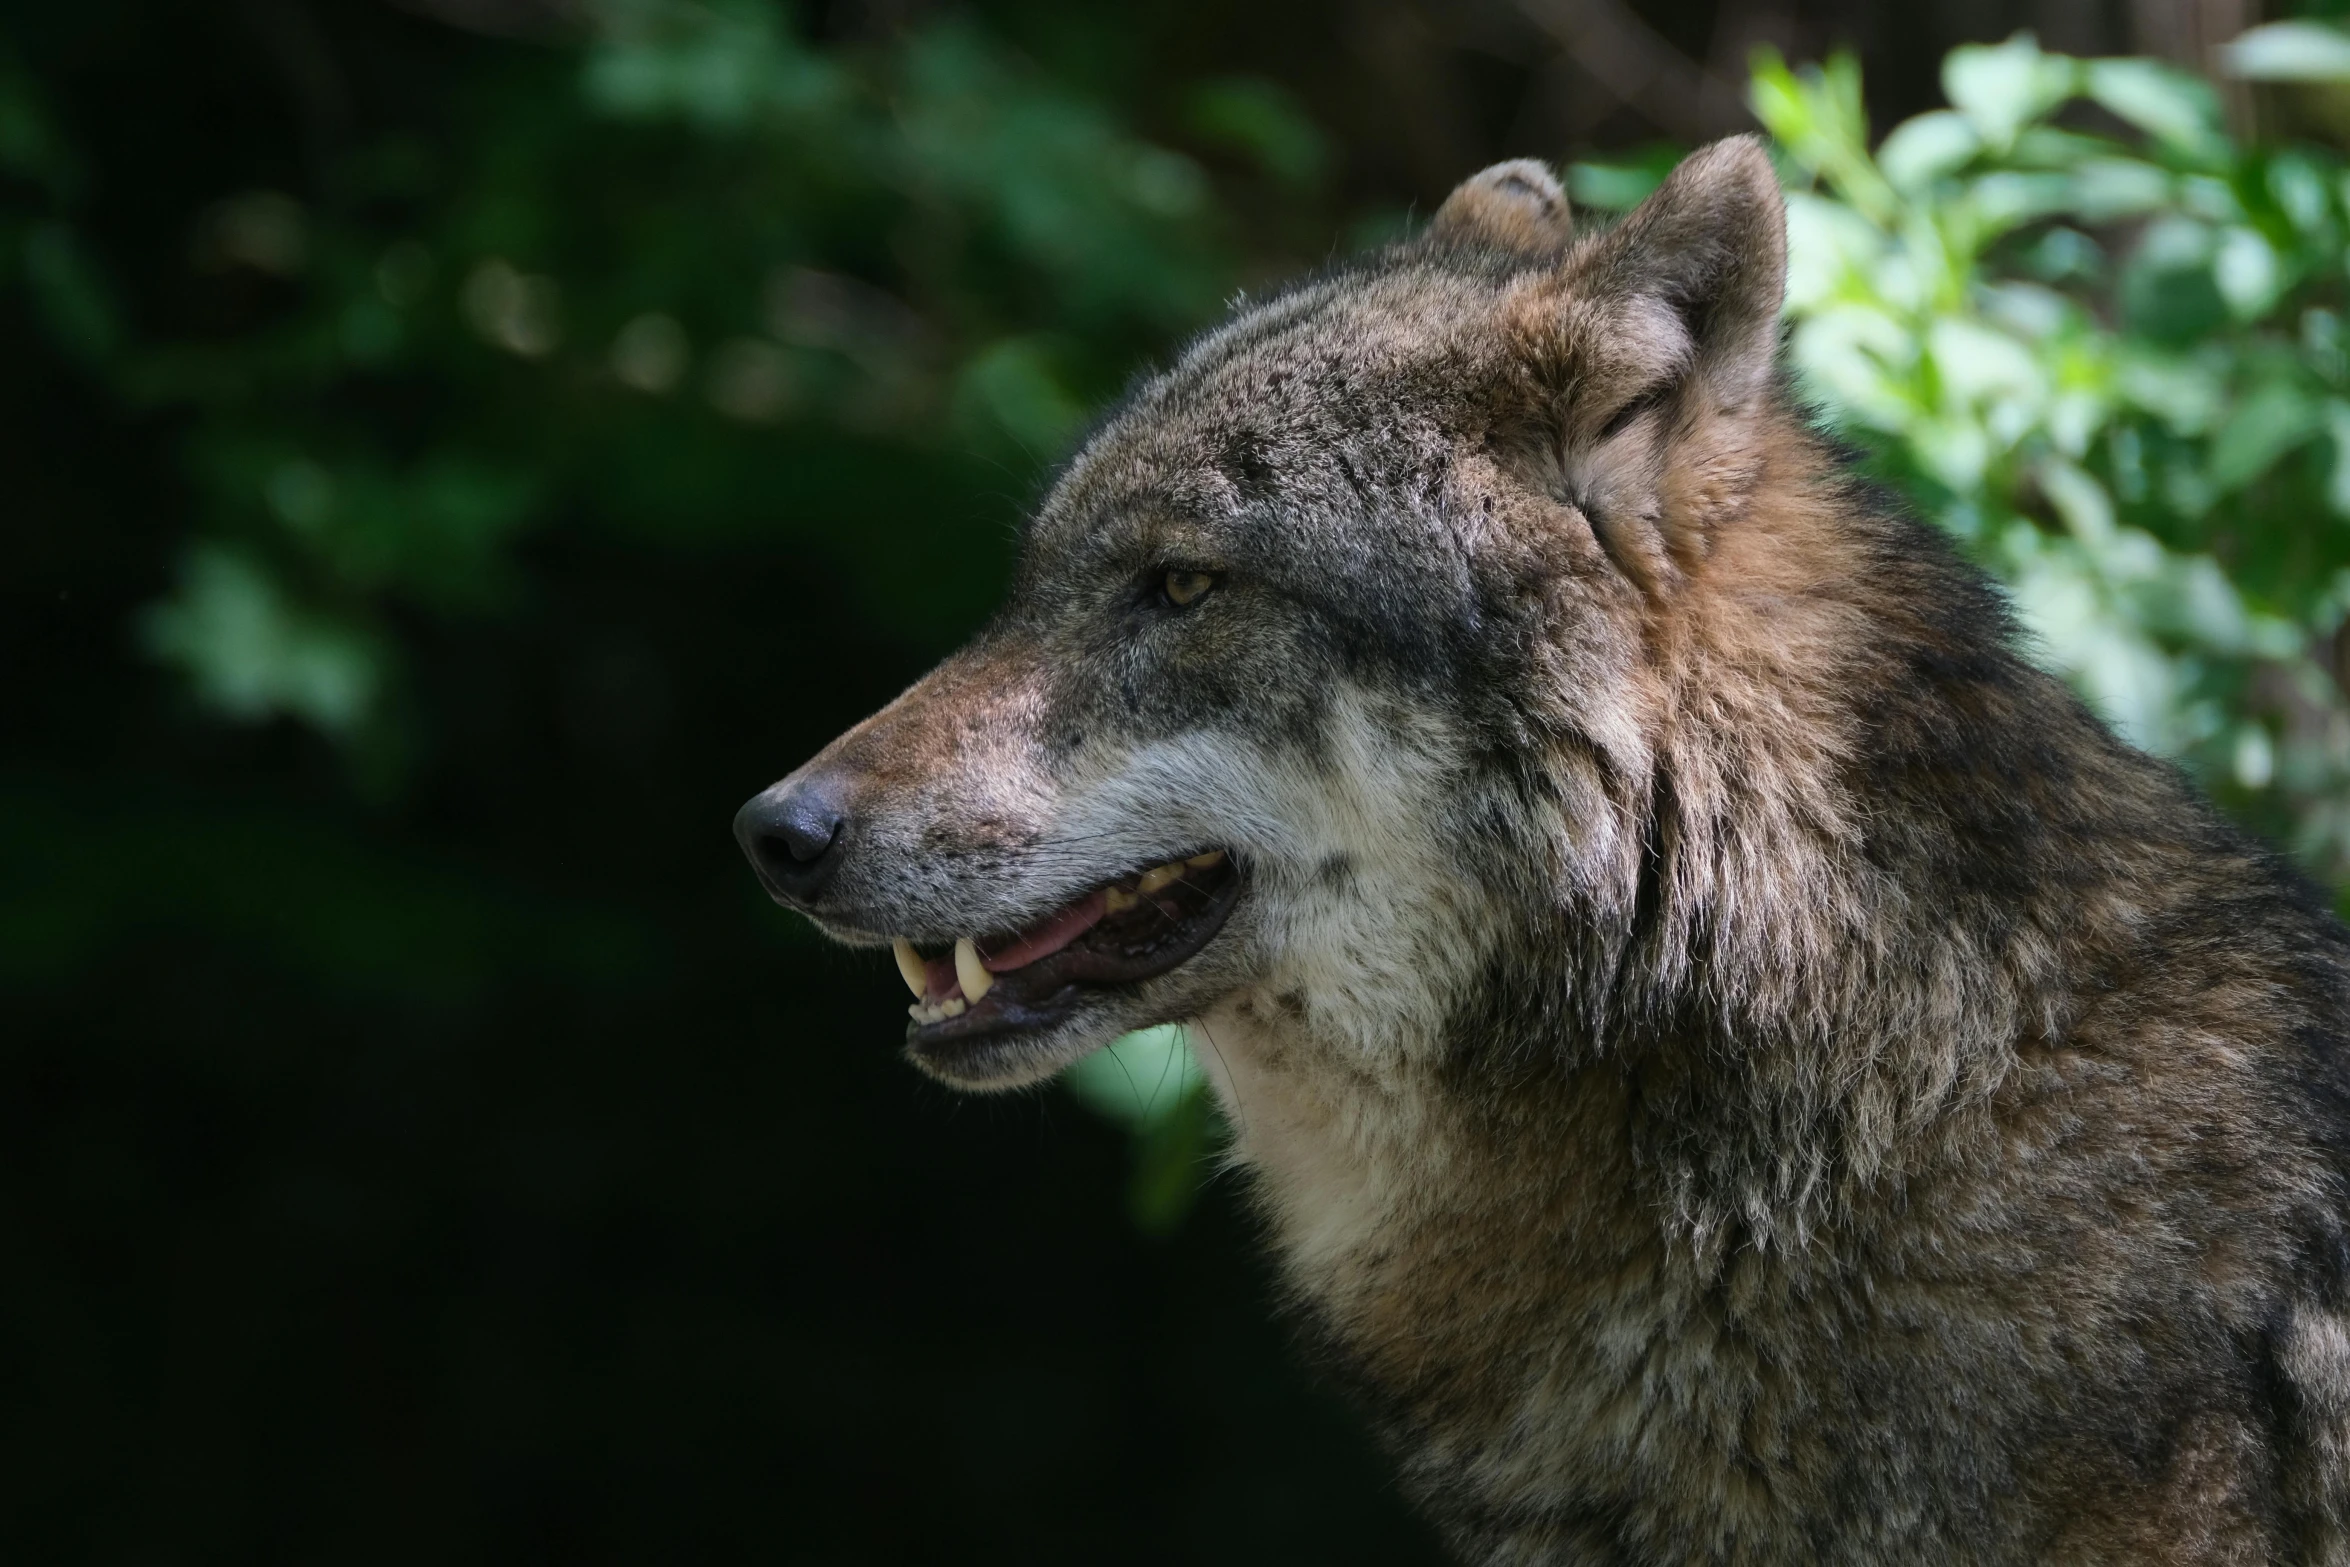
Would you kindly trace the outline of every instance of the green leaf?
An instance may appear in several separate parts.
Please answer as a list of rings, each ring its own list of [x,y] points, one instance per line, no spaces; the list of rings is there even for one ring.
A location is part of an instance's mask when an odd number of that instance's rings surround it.
[[[2209,465],[2210,480],[2222,495],[2239,488],[2265,473],[2280,457],[2314,437],[2325,422],[2325,407],[2295,384],[2277,379],[2257,386],[2240,400],[2213,440]]]
[[[2262,182],[2277,207],[2300,235],[2318,243],[2331,238],[2333,205],[2325,174],[2315,160],[2305,154],[2286,152],[2269,159]]]
[[[1954,107],[1969,120],[1988,148],[2004,153],[2026,126],[2042,117],[2076,90],[2079,79],[2075,63],[2066,57],[2042,53],[2029,33],[2019,32],[1999,46],[1963,45],[1946,58],[1941,75],[1945,92]]]
[[[1968,118],[1949,110],[1937,110],[1915,116],[1895,128],[1877,149],[1877,163],[1889,182],[1903,194],[1914,196],[1939,179],[1954,173],[1979,153],[1984,142]]]
[[[1190,92],[1185,118],[1192,132],[1208,143],[1242,153],[1275,178],[1292,185],[1310,186],[1322,180],[1334,160],[1328,138],[1291,94],[1277,84],[1255,77],[1232,77],[1201,84]]]
[[[1846,52],[1833,55],[1826,62],[1790,72],[1773,49],[1756,50],[1750,104],[1798,171],[1826,180],[1842,198],[1881,226],[1897,218],[1899,200],[1868,154],[1867,118],[1860,92],[1858,62]]]
[[[2175,199],[2175,182],[2168,172],[2152,164],[2132,158],[2102,157],[2083,161],[2071,170],[2071,204],[2082,220],[2094,224],[2110,223],[2123,218],[2160,211]]]
[[[1570,166],[1567,177],[1570,199],[1575,206],[1601,211],[1627,211],[1654,193],[1685,154],[1685,150],[1676,146],[1653,148],[1633,159],[1608,163],[1580,162]]]
[[[1058,457],[1082,424],[1086,410],[1067,388],[1057,370],[1053,350],[1040,338],[1022,337],[1002,340],[983,349],[962,368],[955,394],[956,411],[968,421],[975,420],[1007,437],[1021,452],[1040,463]]]
[[[2181,344],[2196,340],[2224,322],[2228,309],[2213,275],[2212,260],[2218,248],[2218,236],[2203,222],[2174,214],[2161,217],[2147,227],[2123,274],[2122,299],[2128,324],[2137,333],[2158,341]]]
[[[1789,259],[1787,295],[1791,312],[1822,308],[1845,295],[1845,291],[1869,275],[1878,264],[1888,242],[1882,232],[1847,205],[1797,190],[1787,196]]]
[[[587,103],[613,116],[640,119],[676,118],[710,132],[743,133],[771,117],[804,119],[838,103],[849,83],[833,61],[799,47],[779,23],[777,10],[766,5],[662,6],[603,34],[584,65],[583,90]]]
[[[2084,91],[2093,101],[2170,149],[2200,161],[2225,157],[2227,148],[2217,95],[2207,82],[2174,66],[2148,59],[2113,59],[2088,62],[2084,72]]]
[[[2004,232],[2068,210],[2075,202],[2075,185],[2062,174],[2051,172],[2022,172],[2002,170],[1984,174],[1972,182],[1969,191],[1978,220],[1992,233]]]
[[[2221,296],[2238,320],[2249,321],[2267,313],[2284,287],[2283,265],[2275,249],[2257,229],[2235,225],[2222,234],[2212,260],[2212,276]]]
[[[2054,460],[2041,466],[2037,476],[2041,488],[2074,537],[2090,548],[2109,543],[2115,534],[2115,513],[2111,497],[2093,477],[2074,464]]]
[[[1162,1234],[1174,1228],[1192,1206],[1213,1154],[1213,1105],[1182,1025],[1166,1025],[1129,1034],[1079,1061],[1061,1075],[1063,1083],[1090,1108],[1129,1129],[1135,1136],[1133,1173],[1128,1193],[1131,1218],[1144,1232]]]
[[[2326,494],[2328,505],[2337,517],[2350,518],[2350,402],[2330,398],[2325,407],[2325,423],[2333,454]]]
[[[2059,225],[2049,227],[2018,254],[2018,260],[2027,274],[2048,283],[2092,283],[2102,276],[2105,264],[2103,249],[2092,239],[2075,228]]]
[[[1947,395],[1964,400],[2040,398],[2048,391],[2048,375],[2028,347],[1982,321],[1964,316],[1946,316],[1933,322],[1927,338],[1933,361]]]
[[[1164,1236],[1178,1227],[1194,1205],[1214,1165],[1218,1121],[1209,1095],[1195,1091],[1183,1099],[1172,1113],[1137,1129],[1128,1194],[1129,1217],[1140,1232]]]
[[[1777,49],[1765,44],[1754,51],[1750,61],[1748,104],[1768,134],[1791,150],[1817,141],[1819,135],[1813,103]]]
[[[235,721],[256,722],[286,714],[331,733],[350,734],[369,716],[386,676],[387,652],[373,635],[338,618],[296,605],[274,577],[249,554],[220,545],[198,545],[188,553],[176,593],[142,617],[141,632],[149,652],[184,671],[207,706]]]
[[[84,182],[81,164],[58,129],[53,116],[32,76],[0,39],[0,172],[45,186],[52,197],[70,199],[79,195]]]
[[[2219,49],[2221,68],[2228,75],[2250,80],[2314,82],[2350,81],[2350,33],[2320,21],[2284,20],[2253,27]]]
[[[1128,1034],[1075,1064],[1063,1074],[1063,1081],[1095,1111],[1128,1126],[1144,1126],[1176,1115],[1182,1102],[1205,1085],[1181,1025],[1165,1025]]]
[[[36,226],[22,243],[22,264],[37,316],[60,347],[85,364],[95,365],[114,354],[124,335],[119,310],[112,291],[76,233],[63,224],[53,222]]]

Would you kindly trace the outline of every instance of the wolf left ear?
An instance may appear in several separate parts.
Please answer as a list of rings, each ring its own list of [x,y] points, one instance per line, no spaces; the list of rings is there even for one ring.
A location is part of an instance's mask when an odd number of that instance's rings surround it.
[[[1685,158],[1658,190],[1596,244],[1576,271],[1584,289],[1594,296],[1652,299],[1668,308],[1686,331],[1692,368],[1722,403],[1741,403],[1766,388],[1775,360],[1786,273],[1786,207],[1772,166],[1759,138],[1749,135],[1717,141]]]
[[[1431,246],[1472,245],[1530,256],[1561,253],[1573,237],[1571,208],[1565,190],[1551,170],[1538,161],[1523,159],[1492,165],[1460,184],[1437,210],[1422,238]]]

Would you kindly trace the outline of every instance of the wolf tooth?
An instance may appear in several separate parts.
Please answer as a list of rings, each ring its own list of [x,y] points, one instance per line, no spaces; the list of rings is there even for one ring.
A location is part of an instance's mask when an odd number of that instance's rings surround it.
[[[2021,656],[2003,599],[1935,533],[1856,480],[1785,392],[1776,368],[1785,218],[1763,149],[1737,139],[1699,151],[1622,224],[1580,236],[1547,169],[1506,163],[1463,184],[1417,239],[1243,309],[1137,390],[1072,461],[1028,527],[1010,603],[975,643],[746,807],[737,828],[768,889],[845,941],[892,946],[917,1000],[907,1050],[924,1071],[974,1090],[1033,1084],[1129,1028],[1187,1020],[1301,1319],[1391,1441],[1410,1487],[1465,1560],[1496,1563],[2350,1561],[2350,1073],[2344,1066],[2346,935],[2307,888]]]

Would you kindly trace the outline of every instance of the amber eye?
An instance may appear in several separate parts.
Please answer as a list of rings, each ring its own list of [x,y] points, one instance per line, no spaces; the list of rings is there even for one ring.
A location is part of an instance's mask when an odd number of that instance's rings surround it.
[[[1169,603],[1178,607],[1188,606],[1203,596],[1216,585],[1218,578],[1215,574],[1191,570],[1171,569],[1164,574],[1161,586],[1163,594]]]

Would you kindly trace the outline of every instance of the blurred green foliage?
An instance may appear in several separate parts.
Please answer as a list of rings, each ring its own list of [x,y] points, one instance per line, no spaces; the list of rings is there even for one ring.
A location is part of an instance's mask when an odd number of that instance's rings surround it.
[[[822,50],[803,45],[776,4],[611,0],[570,50],[533,62],[548,91],[517,92],[512,77],[460,107],[444,145],[393,134],[335,155],[312,202],[272,189],[226,192],[193,222],[186,259],[197,284],[249,328],[206,336],[141,331],[81,223],[85,166],[26,72],[0,68],[0,169],[18,177],[0,217],[0,263],[57,344],[132,411],[179,421],[183,470],[203,509],[175,591],[143,621],[143,642],[221,716],[247,722],[290,714],[381,765],[403,754],[403,618],[512,614],[528,589],[513,569],[515,544],[536,529],[789,530],[857,585],[875,615],[907,628],[968,624],[995,594],[1002,537],[949,502],[921,532],[860,526],[855,517],[912,489],[1021,495],[1142,356],[1207,320],[1232,288],[1275,263],[1232,216],[1231,197],[1257,191],[1305,213],[1330,164],[1325,139],[1281,89],[1257,79],[1206,79],[1156,109],[1191,149],[1159,144],[962,19],[941,18],[885,44]],[[745,517],[744,496],[790,499]]]
[[[1243,233],[1198,155],[1152,142],[954,19],[861,52],[808,49],[770,4],[602,6],[566,96],[476,107],[459,162],[392,140],[347,155],[316,208],[268,189],[224,195],[194,226],[191,266],[288,293],[264,332],[155,342],[136,333],[76,220],[84,167],[22,69],[0,70],[0,163],[26,192],[0,232],[10,270],[56,341],[134,409],[184,413],[183,463],[205,511],[173,594],[143,617],[142,641],[218,713],[245,722],[288,713],[382,760],[399,756],[400,616],[497,614],[516,600],[512,543],[535,526],[724,528],[729,497],[774,488],[777,462],[822,466],[833,505],[781,512],[889,618],[966,623],[994,591],[1001,552],[959,516],[918,537],[834,524],[863,488],[983,456],[1024,486],[1144,351],[1205,320],[1249,268]],[[2231,141],[2209,84],[2149,61],[2071,61],[2019,37],[1948,58],[1949,108],[1912,118],[1871,151],[1856,66],[1757,60],[1753,104],[1790,171],[1792,361],[1828,415],[2012,586],[2053,662],[2139,742],[2180,757],[2337,878],[2350,851],[2350,720],[2330,660],[2350,592],[2350,369],[2342,312],[2350,184],[2331,154]],[[1328,147],[1293,102],[1264,81],[1196,83],[1171,118],[1239,178],[1311,195],[1328,169]],[[1578,167],[1584,204],[1629,206],[1670,163]],[[580,188],[603,198],[567,208],[542,193]],[[804,445],[750,439],[761,427],[790,428]],[[2083,99],[2106,113],[2096,125],[2063,114]]]
[[[215,339],[140,336],[79,223],[83,166],[25,73],[0,74],[0,160],[43,198],[9,213],[0,240],[53,341],[133,411],[180,416],[182,465],[203,509],[173,590],[139,619],[139,642],[219,718],[247,725],[289,716],[342,743],[362,790],[396,793],[427,716],[401,700],[406,618],[514,614],[527,596],[514,548],[535,529],[727,529],[745,497],[798,491],[762,517],[857,586],[872,617],[916,631],[972,625],[1000,585],[1002,531],[943,504],[928,529],[854,522],[867,505],[912,483],[1019,498],[1147,352],[1208,321],[1230,290],[1270,263],[1231,214],[1231,185],[1310,207],[1331,166],[1328,142],[1281,86],[1220,77],[1184,85],[1162,114],[1192,150],[1160,145],[952,13],[882,46],[815,50],[767,0],[614,0],[596,8],[575,53],[540,66],[576,78],[566,92],[486,96],[462,119],[459,158],[395,138],[352,150],[327,171],[328,200],[307,204],[277,189],[229,193],[195,218],[187,265],[213,286],[269,291],[265,328]],[[1101,1101],[1142,1135],[1136,1218],[1157,1230],[1179,1218],[1207,1147],[1204,1105],[1178,1073],[1158,1114]],[[815,508],[795,464],[825,470]],[[1167,1067],[1149,1037],[1127,1048]]]
[[[1182,1025],[1169,1025],[1132,1033],[1075,1065],[1063,1078],[1074,1094],[1105,1116],[1129,1129],[1135,1138],[1135,1169],[1129,1190],[1129,1212],[1138,1227],[1148,1233],[1165,1233],[1184,1218],[1221,1139],[1203,1075]]]
[[[0,988],[12,1020],[0,1050],[0,1308],[15,1419],[0,1428],[0,1555],[44,1562],[166,1560],[1420,1561],[1429,1555],[1358,1429],[1286,1356],[1235,1206],[1196,1200],[1214,1129],[1162,1034],[1105,1054],[1129,1096],[979,1105],[929,1090],[895,1058],[904,996],[888,970],[830,948],[759,895],[725,829],[735,807],[970,634],[999,598],[1020,513],[1091,412],[1234,293],[1308,268],[1347,225],[1335,146],[1220,19],[1189,6],[925,8],[911,25],[812,4],[99,0],[0,18],[0,448],[14,552],[0,580]],[[518,38],[466,26],[573,17]]]
[[[2016,38],[1954,51],[1942,72],[1950,107],[1909,118],[1871,151],[1856,66],[1846,57],[1797,71],[1767,53],[1757,60],[1751,103],[1780,150],[1790,183],[1790,358],[1803,387],[1878,468],[2008,583],[2044,656],[2134,741],[2183,760],[2230,805],[2337,883],[2350,871],[2350,707],[2343,701],[2341,631],[2350,602],[2350,358],[2344,319],[2350,239],[2350,170],[2330,151],[2232,140],[2212,84],[2150,60],[2070,60]]]
[[[1248,13],[1003,5],[840,34],[782,0],[601,0],[589,5],[416,4],[417,13],[574,16],[535,41],[472,37],[373,3],[96,4],[0,21],[0,427],[31,567],[0,580],[26,750],[0,776],[0,988],[31,1018],[0,1056],[12,1254],[27,1430],[0,1466],[0,1513],[48,1522],[61,1559],[702,1554],[931,1561],[992,1539],[1016,1559],[1411,1560],[1424,1553],[1348,1423],[1301,1391],[1250,1293],[1245,1227],[1198,1192],[1217,1140],[1195,1064],[1171,1029],[1130,1037],[1070,1075],[1069,1089],[1131,1138],[924,1098],[890,1058],[895,980],[821,946],[760,899],[723,831],[731,808],[970,632],[1000,595],[1020,508],[1126,376],[1249,291],[1400,228],[1392,191],[1366,210],[1340,147],[1256,61]],[[1947,103],[1872,140],[1852,65],[1757,62],[1753,98],[1791,187],[1791,364],[1830,422],[2014,589],[2047,657],[2112,717],[2338,882],[2350,872],[2350,744],[2340,626],[2350,599],[2350,184],[2334,151],[2230,134],[2211,86],[2145,62],[2065,60],[2018,39],[1948,60]],[[2252,36],[2231,57],[2248,77],[2322,79],[2350,55],[2298,22]],[[1571,169],[1578,204],[1620,211],[1661,180],[1675,148]],[[1154,48],[1215,28],[1247,47],[1197,55]]]
[[[141,324],[84,224],[89,168],[25,69],[0,53],[0,263],[56,346],[134,416],[169,418],[197,514],[168,593],[138,617],[139,643],[214,714],[243,724],[288,716],[337,741],[363,794],[391,797],[431,741],[432,715],[406,694],[407,649],[421,624],[526,613],[522,545],[545,528],[691,539],[783,534],[853,592],[866,615],[914,636],[973,623],[999,589],[1011,511],[1138,359],[1211,318],[1233,288],[1283,271],[1342,219],[1325,197],[1333,150],[1280,87],[1245,77],[1188,82],[1141,115],[1075,91],[963,18],[938,19],[881,43],[816,49],[763,0],[606,0],[578,40],[528,65],[545,90],[478,93],[441,146],[396,134],[340,149],[307,202],[274,188],[224,192],[191,222],[184,265],[235,329],[157,333]],[[2047,657],[2135,740],[2185,760],[2234,807],[2339,881],[2350,867],[2350,720],[2335,650],[2350,597],[2350,350],[2344,319],[2350,176],[2333,153],[2232,140],[2210,84],[2151,62],[2057,57],[2022,36],[1948,57],[1945,108],[1909,119],[1872,150],[1855,64],[1756,60],[1752,101],[1791,183],[1791,362],[1830,421],[2011,586]],[[1199,1152],[1195,1078],[1119,1112],[1107,1057],[1076,1086],[1143,1131],[1141,1192],[1180,1185],[1147,1173]],[[1626,208],[1671,167],[1672,152],[1571,171],[1579,203]],[[2250,62],[2326,57],[2255,36],[2238,50]],[[1156,1081],[1166,1050],[1146,1040],[1127,1047]],[[1138,1213],[1169,1223],[1180,1203],[1138,1194]]]
[[[366,797],[398,796],[435,719],[407,690],[408,646],[425,622],[527,615],[531,588],[516,553],[536,531],[787,536],[879,622],[924,640],[975,624],[999,591],[1012,512],[1139,360],[1208,321],[1241,283],[1297,269],[1282,240],[1320,244],[1335,219],[1315,214],[1333,159],[1324,135],[1276,84],[1232,76],[1178,84],[1154,110],[1172,146],[952,13],[878,44],[815,49],[769,0],[609,0],[570,48],[533,63],[543,91],[487,91],[462,107],[445,146],[395,134],[345,149],[320,172],[321,200],[269,188],[227,192],[192,219],[184,266],[237,330],[142,331],[82,222],[86,165],[25,71],[0,70],[0,166],[20,178],[0,216],[0,260],[54,343],[132,415],[171,419],[197,514],[168,594],[138,617],[138,643],[218,718],[248,725],[289,717],[333,739]],[[1182,1080],[1165,1098],[1175,1118],[1138,1114],[1137,1215],[1157,1229],[1179,1217],[1206,1149],[1205,1110]],[[1251,199],[1287,213],[1268,233],[1235,214]]]

